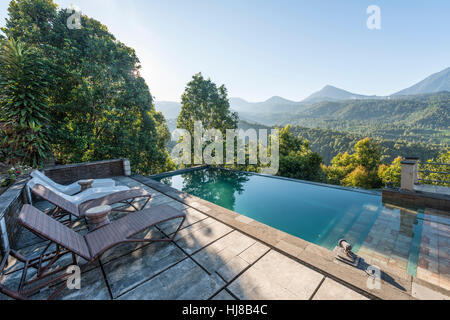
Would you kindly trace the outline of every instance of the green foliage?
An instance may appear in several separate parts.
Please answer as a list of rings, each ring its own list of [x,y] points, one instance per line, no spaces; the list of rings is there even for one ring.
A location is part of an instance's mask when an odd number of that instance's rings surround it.
[[[357,143],[355,146],[355,154],[342,153],[337,155],[331,162],[331,166],[325,169],[329,182],[333,184],[338,184],[346,186],[356,187],[368,189],[377,188],[381,187],[381,180],[378,176],[378,169],[381,162],[381,157],[378,144],[374,142],[369,138],[365,138]]]
[[[53,70],[47,85],[49,96],[48,102],[51,112],[51,130],[54,136],[53,149],[57,162],[67,163],[126,157],[130,159],[134,169],[143,173],[154,173],[175,168],[165,148],[168,136],[164,118],[155,111],[152,97],[144,80],[139,74],[140,64],[135,51],[119,42],[100,22],[82,15],[82,29],[69,30],[66,25],[69,14],[64,9],[58,10],[56,4],[50,0],[18,0],[11,2],[6,27],[2,31],[8,36],[14,36],[39,49],[46,58],[53,63]]]
[[[331,166],[327,167],[323,166],[325,172],[327,176],[328,182],[332,184],[340,185],[343,180],[354,170],[355,170],[356,166],[353,156],[352,156],[345,152],[346,153],[339,153],[331,162]]]
[[[50,149],[49,110],[45,93],[47,83],[46,78],[48,67],[45,63],[45,59],[41,56],[39,51],[31,47],[24,46],[12,39],[2,41],[0,49],[0,106],[2,126],[2,139],[0,143],[3,155],[1,157],[13,163],[23,163],[35,166],[39,165],[48,157]]]
[[[384,185],[391,183],[396,187],[400,187],[401,183],[401,163],[403,159],[402,157],[397,157],[392,163],[390,166],[385,164],[380,165],[379,169],[378,170],[378,175],[379,177],[382,181]]]
[[[359,100],[333,101],[322,102],[311,105],[296,105],[297,112],[243,113],[239,116],[243,119],[254,121],[270,126],[288,124],[305,127],[326,129],[351,133],[366,137],[407,142],[412,143],[417,142],[429,144],[442,144],[447,147],[450,143],[449,126],[449,116],[448,107],[450,103],[450,92],[441,92],[437,93],[400,97],[395,97],[387,99]],[[327,163],[331,160],[325,159]]]
[[[193,137],[194,129],[194,125],[195,121],[201,121],[204,129],[218,129],[225,135],[227,129],[236,129],[238,122],[237,114],[230,111],[230,106],[228,98],[227,90],[223,84],[219,87],[209,79],[204,79],[201,73],[194,75],[192,80],[188,84],[182,96],[182,108],[177,121],[177,128],[188,130]]]
[[[322,129],[316,128],[312,129],[298,126],[292,126],[291,130],[295,133],[310,141],[311,149],[315,152],[319,153],[323,158],[325,164],[329,165],[332,159],[340,153],[350,153],[354,152],[354,147],[356,143],[364,138],[362,135],[328,129]],[[422,161],[426,161],[437,156],[448,149],[445,145],[438,145],[430,143],[416,142],[408,142],[400,139],[402,133],[397,133],[387,138],[372,138],[372,140],[379,144],[382,161],[390,163],[398,156],[408,157],[409,156],[418,156]]]
[[[357,143],[355,146],[356,153],[354,155],[355,160],[356,164],[365,168],[369,171],[373,171],[377,169],[380,163],[381,153],[380,155],[379,146],[369,138],[365,138]]]
[[[279,176],[312,181],[322,181],[324,178],[321,166],[322,160],[320,155],[311,151],[308,141],[301,138],[303,137],[293,135],[290,129],[290,125],[280,130],[280,137],[279,141],[280,145],[280,166],[278,174]]]
[[[342,185],[350,187],[356,187],[360,188],[369,189],[373,188],[373,186],[371,182],[371,176],[367,169],[363,166],[359,165],[342,180],[341,183]]]
[[[237,114],[231,112],[228,97],[227,90],[224,85],[218,87],[209,79],[204,79],[201,73],[194,75],[192,79],[187,85],[182,97],[182,108],[177,120],[177,128],[187,130],[194,139],[194,126],[195,122],[200,121],[202,125],[203,130],[216,129],[221,131],[224,143],[223,150],[226,150],[226,131],[236,129],[238,122]],[[196,164],[194,158],[194,152],[192,152],[192,164]],[[206,146],[206,140],[202,147],[202,151]],[[194,143],[192,143],[192,151],[194,150]]]
[[[431,180],[429,181],[421,181],[424,183],[428,184],[445,186],[450,187],[450,151],[440,155],[436,158],[421,164],[421,170],[426,172],[421,173],[421,178],[425,180]],[[448,164],[446,165],[438,165],[434,163],[443,164]],[[438,182],[430,182],[432,181],[440,181]]]

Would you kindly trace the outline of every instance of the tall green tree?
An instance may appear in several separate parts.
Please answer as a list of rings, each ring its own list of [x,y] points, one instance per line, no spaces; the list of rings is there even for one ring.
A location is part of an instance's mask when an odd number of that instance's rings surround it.
[[[226,147],[225,143],[226,131],[237,129],[238,121],[238,117],[236,113],[231,112],[229,103],[227,89],[223,84],[219,87],[209,79],[205,79],[200,72],[193,76],[192,80],[188,83],[184,92],[181,98],[182,108],[177,120],[177,128],[187,130],[194,139],[194,126],[197,121],[201,122],[203,131],[213,129],[219,130],[222,134],[223,144],[223,151]],[[194,160],[194,151],[192,154],[192,163],[197,164]],[[203,141],[202,150],[204,149],[207,141]],[[192,143],[192,152],[194,149],[196,143]]]
[[[1,40],[0,49],[0,107],[2,126],[2,139],[0,143],[4,157],[14,164],[19,162],[24,164],[36,166],[40,164],[50,155],[50,132],[49,127],[50,121],[49,114],[48,99],[45,94],[46,90],[48,69],[44,59],[39,52],[32,47],[24,46],[13,39]]]
[[[205,79],[200,72],[193,76],[192,80],[188,83],[184,92],[181,98],[182,108],[177,121],[177,127],[181,129],[187,129],[193,136],[195,121],[201,121],[204,129],[216,129],[220,130],[225,134],[227,129],[237,129],[238,117],[236,113],[231,112],[230,107],[227,90],[223,84],[219,87],[209,79]]]

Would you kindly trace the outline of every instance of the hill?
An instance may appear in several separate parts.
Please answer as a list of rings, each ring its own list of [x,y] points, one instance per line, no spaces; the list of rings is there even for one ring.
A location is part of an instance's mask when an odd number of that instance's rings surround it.
[[[368,96],[357,94],[352,93],[348,91],[328,85],[321,90],[309,96],[309,97],[302,101],[304,104],[308,104],[320,102],[325,101],[332,101],[351,100],[372,99],[376,99],[380,97],[374,96]]]
[[[263,113],[267,114],[278,113],[285,113],[296,112],[302,109],[303,103],[299,102],[295,102],[290,100],[285,99],[281,97],[275,96],[263,102],[249,102],[241,98],[231,98],[230,103],[231,109],[240,113]]]
[[[416,84],[408,88],[394,94],[393,96],[408,95],[414,95],[428,93],[433,93],[445,91],[450,91],[450,67],[442,71],[434,74],[430,76]]]

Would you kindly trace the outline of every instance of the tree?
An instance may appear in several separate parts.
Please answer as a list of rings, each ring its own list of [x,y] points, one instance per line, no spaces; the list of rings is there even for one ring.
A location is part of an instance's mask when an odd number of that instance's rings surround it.
[[[0,106],[3,136],[0,144],[4,153],[4,157],[14,164],[18,162],[35,166],[41,164],[49,155],[50,150],[49,111],[45,90],[48,71],[45,61],[38,50],[23,45],[13,39],[2,40],[0,50]]]
[[[351,155],[347,153],[340,153],[332,160],[331,164],[332,165],[325,169],[328,179],[330,183],[338,184],[369,189],[372,188],[377,188],[381,186],[381,180],[378,175],[378,168],[381,162],[381,155],[378,144],[374,142],[369,138],[365,138],[357,143],[355,146],[355,153]]]
[[[373,188],[373,184],[372,186],[371,181],[370,175],[367,169],[363,166],[359,165],[342,180],[342,185],[352,187],[357,187],[362,188],[369,189]]]
[[[6,27],[1,30],[8,36],[13,36],[20,39],[40,52],[47,60],[52,62],[52,73],[47,86],[51,131],[54,136],[52,147],[57,161],[64,163],[126,157],[130,158],[133,167],[143,173],[152,173],[169,170],[174,167],[165,148],[168,136],[164,117],[156,112],[153,103],[153,99],[144,80],[140,75],[140,63],[134,50],[117,41],[103,24],[86,16],[82,16],[82,28],[78,30],[68,30],[66,23],[70,14],[63,9],[59,10],[52,0],[17,0],[11,2]]]
[[[182,108],[177,121],[177,128],[188,130],[193,136],[194,130],[194,125],[195,121],[201,121],[204,129],[216,129],[221,130],[224,135],[227,129],[237,129],[238,119],[237,114],[230,111],[230,106],[226,87],[222,85],[219,87],[209,79],[204,79],[201,73],[194,75],[192,79],[188,84],[181,98]]]
[[[356,167],[353,157],[346,152],[344,153],[340,153],[335,157],[331,160],[331,166],[327,167],[325,165],[324,170],[327,176],[328,182],[332,184],[340,185],[347,175],[349,175]]]
[[[379,149],[379,145],[371,140],[370,138],[365,138],[357,143],[355,146],[356,151],[354,155],[355,161],[358,165],[362,166],[368,170],[369,172],[373,171],[377,169],[379,165],[381,160],[380,161],[381,155]]]
[[[201,122],[202,126],[202,133],[207,130],[219,130],[222,136],[223,146],[223,150],[227,149],[225,143],[226,135],[226,131],[237,129],[238,119],[237,114],[230,111],[230,106],[228,98],[227,90],[223,84],[219,87],[209,79],[204,79],[201,73],[194,75],[192,79],[187,85],[182,97],[182,108],[177,120],[177,128],[187,130],[194,139],[194,126],[197,121]],[[192,164],[198,164],[194,157],[194,152],[192,153]],[[207,142],[205,139],[201,147],[203,151]],[[192,151],[195,149],[194,143],[192,143]]]
[[[402,157],[398,157],[392,162],[393,163],[389,166],[385,164],[380,165],[380,166],[378,170],[378,175],[380,179],[381,179],[384,185],[388,185],[386,184],[391,183],[396,187],[400,187],[401,181],[401,163],[403,159]]]
[[[279,140],[280,146],[280,163],[278,175],[280,176],[311,181],[322,181],[324,178],[321,166],[322,160],[320,155],[311,151],[308,140],[302,140],[302,137],[293,135],[289,125],[280,130],[280,136]]]

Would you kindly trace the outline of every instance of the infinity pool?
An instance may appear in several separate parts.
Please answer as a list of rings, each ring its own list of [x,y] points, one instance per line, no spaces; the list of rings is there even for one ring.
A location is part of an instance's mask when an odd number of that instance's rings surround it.
[[[280,230],[331,250],[335,247],[339,239],[344,238],[352,243],[356,252],[360,252],[375,257],[386,264],[392,263],[413,275],[416,273],[422,233],[423,221],[444,222],[444,227],[449,224],[449,218],[425,215],[423,210],[415,211],[399,208],[387,207],[383,205],[381,195],[374,193],[316,184],[219,169],[205,169],[177,175],[156,179],[179,190],[196,196]]]

